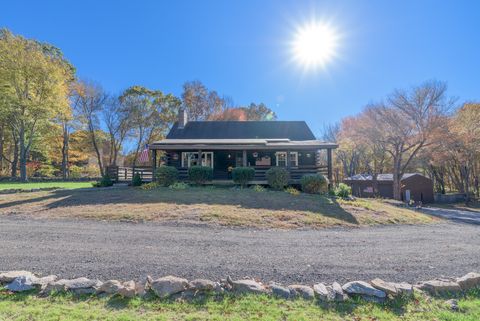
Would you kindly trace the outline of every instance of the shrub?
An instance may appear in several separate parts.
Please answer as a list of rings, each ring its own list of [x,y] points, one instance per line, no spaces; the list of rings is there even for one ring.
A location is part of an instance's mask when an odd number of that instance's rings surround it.
[[[56,172],[58,172],[56,168],[52,165],[46,164],[42,164],[44,165],[40,165],[39,169],[37,170],[35,174],[41,177],[54,177]]]
[[[156,173],[155,175],[156,181],[159,185],[164,186],[169,186],[173,184],[177,181],[178,177],[178,171],[175,167],[171,166],[160,166],[160,167],[156,169]]]
[[[196,184],[203,184],[208,181],[212,180],[213,175],[213,171],[211,167],[203,166],[193,166],[189,168],[188,172],[188,176],[190,181]]]
[[[187,184],[183,182],[176,182],[169,186],[170,189],[177,190],[184,190],[188,188],[189,187],[188,184]]]
[[[95,187],[106,187],[113,186],[113,182],[108,174],[107,174],[103,176],[100,181],[92,183],[92,186]]]
[[[285,189],[285,193],[286,192],[292,195],[296,195],[294,196],[300,195],[300,191],[293,187],[288,187]]]
[[[254,168],[250,167],[237,167],[232,170],[232,176],[233,180],[236,184],[240,184],[242,187],[246,186],[248,182],[254,179],[255,172]]]
[[[301,181],[301,187],[303,192],[313,194],[319,194],[323,192],[326,192],[328,187],[328,179],[322,175],[320,174],[310,174],[302,176]]]
[[[255,192],[264,192],[267,190],[261,185],[254,185],[250,188]]]
[[[335,191],[335,195],[339,197],[346,198],[347,198],[351,195],[352,191],[351,187],[346,184],[342,183],[341,183],[336,187]]]
[[[148,183],[141,185],[141,189],[144,190],[151,190],[155,189],[159,187],[159,184],[156,182],[152,182]]]
[[[141,186],[142,184],[142,179],[139,173],[135,173],[132,179],[131,185],[134,186]]]
[[[273,189],[278,190],[282,190],[288,185],[289,179],[289,174],[287,170],[283,168],[279,167],[273,167],[268,170],[267,169],[266,175],[268,183]]]
[[[78,166],[74,165],[71,165],[69,168],[69,178],[80,178],[82,175],[82,168]]]

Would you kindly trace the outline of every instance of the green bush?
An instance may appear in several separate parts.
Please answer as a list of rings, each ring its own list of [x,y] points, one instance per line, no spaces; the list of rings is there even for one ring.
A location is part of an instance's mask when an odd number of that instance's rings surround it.
[[[323,192],[326,192],[328,188],[328,179],[322,175],[320,174],[308,174],[301,177],[301,187],[303,192],[313,194],[319,194]]]
[[[183,182],[176,182],[169,186],[170,189],[177,190],[184,190],[188,188],[189,186],[189,185]]]
[[[211,167],[203,166],[193,166],[189,168],[188,172],[188,176],[190,181],[196,184],[203,184],[208,181],[212,180],[213,175],[213,171]]]
[[[92,186],[95,187],[106,187],[113,186],[113,182],[108,174],[107,174],[103,176],[100,181],[92,183]]]
[[[159,185],[167,187],[173,184],[177,181],[178,177],[178,171],[175,167],[171,166],[161,166],[156,169],[156,171],[155,175],[156,181]]]
[[[286,192],[290,194],[295,196],[300,195],[300,191],[293,187],[288,187],[285,189],[285,193]]]
[[[341,183],[336,187],[335,191],[335,195],[339,197],[346,198],[347,198],[352,194],[352,190],[351,187],[346,184],[342,183]]]
[[[284,168],[278,167],[273,167],[268,170],[267,169],[266,175],[268,183],[273,189],[278,190],[282,190],[288,185],[289,179],[289,175],[288,171]]]
[[[246,186],[248,182],[254,179],[255,172],[254,168],[250,167],[237,167],[232,170],[232,175],[233,181],[237,184],[241,185],[242,187]]]
[[[54,177],[56,172],[58,172],[58,171],[53,165],[45,164],[43,166],[42,164],[38,170],[37,169],[36,175],[37,175],[41,177]]]
[[[141,186],[142,184],[142,179],[139,173],[135,173],[132,179],[131,185],[134,186]]]

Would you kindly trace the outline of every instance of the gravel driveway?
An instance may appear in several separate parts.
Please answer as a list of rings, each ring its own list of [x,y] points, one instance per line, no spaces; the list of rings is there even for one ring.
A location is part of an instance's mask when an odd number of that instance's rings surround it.
[[[412,282],[438,276],[459,276],[467,272],[480,270],[480,226],[452,222],[419,226],[391,226],[349,229],[299,230],[282,231],[272,230],[267,231],[193,226],[172,226],[150,223],[137,224],[88,221],[23,219],[3,216],[0,220],[0,270],[25,269],[44,274],[56,274],[62,277],[88,276],[103,279],[115,278],[126,279],[135,279],[146,275],[159,276],[170,274],[192,278],[201,277],[217,279],[230,275],[235,278],[250,276],[287,283],[363,279],[379,277],[389,280],[403,280]]]

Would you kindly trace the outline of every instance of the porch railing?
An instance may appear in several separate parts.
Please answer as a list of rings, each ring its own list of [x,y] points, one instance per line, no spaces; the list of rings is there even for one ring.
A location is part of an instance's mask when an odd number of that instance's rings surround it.
[[[139,173],[143,181],[147,182],[152,181],[152,167],[148,166],[139,166],[134,169],[132,167],[114,166],[107,166],[107,173],[115,182],[129,182],[132,180],[134,173]],[[327,176],[328,172],[328,166],[302,166],[289,169],[291,180],[296,181],[300,179],[304,175],[309,174],[320,173]],[[266,181],[266,173],[270,167],[255,167],[255,174],[254,181]],[[180,180],[188,180],[188,168],[178,168]]]

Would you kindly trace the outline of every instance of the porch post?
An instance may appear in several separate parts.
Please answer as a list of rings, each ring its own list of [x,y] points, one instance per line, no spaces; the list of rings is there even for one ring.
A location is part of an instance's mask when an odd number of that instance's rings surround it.
[[[157,151],[156,149],[152,149],[152,181],[154,181],[155,174],[157,165]]]
[[[202,163],[202,150],[200,150],[202,149],[198,150],[198,162],[199,162],[198,166],[203,166]]]
[[[330,187],[329,185],[330,188],[332,184],[333,174],[332,155],[332,150],[333,149],[329,148],[327,150],[327,176],[330,183],[329,182]]]
[[[242,152],[242,166],[245,167],[247,166],[247,152],[248,151],[244,150]]]
[[[287,150],[286,159],[286,166],[288,171],[290,171],[290,150]]]

